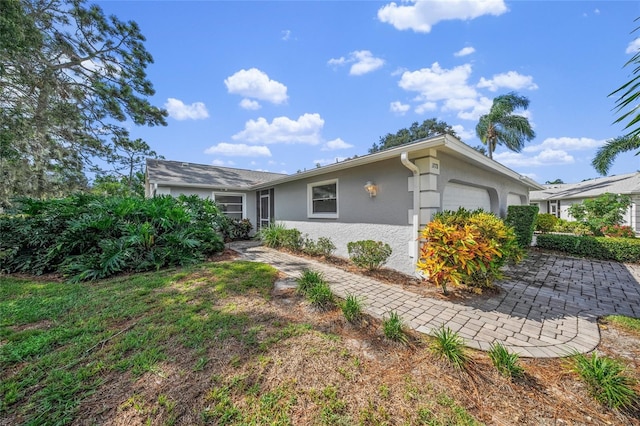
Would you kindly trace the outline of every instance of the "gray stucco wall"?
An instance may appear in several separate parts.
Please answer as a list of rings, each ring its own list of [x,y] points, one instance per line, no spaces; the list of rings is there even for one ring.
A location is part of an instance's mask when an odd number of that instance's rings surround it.
[[[275,189],[275,221],[302,221],[334,223],[366,223],[404,226],[408,225],[407,211],[412,207],[411,193],[407,189],[407,178],[412,175],[409,170],[403,166],[399,157],[377,163],[302,180],[278,185]],[[338,199],[339,219],[325,219],[307,218],[307,184],[326,180],[338,178]],[[378,189],[377,196],[371,198],[363,188],[367,181],[371,181],[377,185]]]

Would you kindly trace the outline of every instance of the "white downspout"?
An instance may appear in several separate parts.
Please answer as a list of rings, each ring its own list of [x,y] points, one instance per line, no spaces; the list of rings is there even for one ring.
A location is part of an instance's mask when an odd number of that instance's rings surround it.
[[[408,152],[401,152],[401,161],[403,165],[413,172],[413,207],[412,234],[414,239],[412,247],[412,255],[414,263],[417,263],[419,259],[419,248],[418,237],[420,222],[420,196],[421,192],[420,171],[417,165],[409,160],[408,156]]]

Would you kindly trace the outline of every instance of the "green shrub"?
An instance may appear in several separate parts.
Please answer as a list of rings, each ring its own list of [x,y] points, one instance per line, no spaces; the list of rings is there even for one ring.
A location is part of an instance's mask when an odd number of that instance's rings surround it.
[[[319,237],[317,241],[314,240],[307,237],[305,237],[303,245],[303,251],[307,254],[314,256],[322,256],[326,258],[331,256],[336,249],[336,247],[333,243],[330,238],[324,237]]]
[[[286,230],[285,224],[280,223],[270,223],[269,225],[261,228],[257,235],[264,245],[271,248],[279,248],[282,246],[284,238],[283,236]]]
[[[449,211],[436,214],[431,222],[422,230],[421,235],[424,242],[421,246],[417,268],[425,273],[434,284],[442,287],[444,292],[448,283],[456,285],[463,284],[473,287],[479,288],[492,286],[493,281],[501,277],[501,267],[508,261],[518,262],[522,257],[523,251],[518,244],[514,231],[499,218],[492,214],[481,210],[471,211],[462,208],[455,212]]]
[[[21,272],[33,274],[52,272],[62,273],[72,281],[100,279],[122,272],[153,270],[168,266],[183,265],[200,261],[224,248],[223,241],[219,232],[222,214],[211,200],[183,196],[176,198],[164,196],[147,199],[136,197],[106,197],[98,195],[79,194],[63,199],[40,200],[20,199],[11,214],[0,217],[0,260],[6,272]]]
[[[582,354],[575,354],[573,357],[574,364],[573,369],[586,383],[592,396],[599,402],[613,409],[622,408],[622,409],[631,407],[637,401],[637,396],[634,388],[635,380],[625,374],[625,369],[619,362],[613,359],[605,357],[601,357],[594,351],[589,357]]]
[[[502,343],[496,342],[491,345],[488,354],[489,357],[499,373],[505,376],[513,378],[521,378],[524,374],[524,369],[519,364],[519,356],[515,353],[509,353]]]
[[[335,303],[335,299],[329,285],[325,282],[321,282],[309,288],[306,293],[307,298],[311,303],[315,307],[322,310],[326,310],[332,307]]]
[[[512,205],[508,207],[507,215],[505,222],[507,225],[513,227],[517,238],[518,243],[522,248],[526,248],[530,246],[535,228],[535,222],[538,211],[538,206],[522,205]]]
[[[621,225],[625,214],[631,204],[631,198],[627,195],[618,195],[610,193],[605,193],[596,198],[584,200],[583,203],[576,204],[572,204],[568,209],[569,214],[579,222],[585,223],[590,229],[593,234],[599,236],[601,235],[601,229],[606,226]]]
[[[344,301],[340,305],[341,309],[346,320],[351,323],[356,323],[361,319],[362,315],[363,305],[361,301],[357,296],[353,295],[348,295]]]
[[[281,247],[294,252],[298,252],[302,250],[303,245],[303,241],[301,233],[298,229],[292,228],[294,229],[286,229],[282,232],[281,237]]]
[[[305,269],[302,273],[300,277],[296,279],[298,285],[297,290],[300,293],[305,295],[314,287],[325,282],[323,275],[321,272]]]
[[[367,240],[360,240],[362,241],[349,242],[347,246],[349,257],[356,266],[370,270],[378,269],[386,262],[392,253],[391,247],[387,244],[379,241]]]
[[[468,357],[465,352],[462,338],[455,332],[443,326],[432,334],[434,339],[430,347],[431,351],[437,358],[445,360],[455,367],[458,368],[463,368],[468,361]]]
[[[593,235],[593,233],[588,225],[582,222],[573,221],[569,221],[562,219],[558,218],[558,219],[553,229],[553,232],[564,233],[572,233],[576,235]]]
[[[538,214],[535,223],[536,231],[543,233],[553,232],[559,220],[555,215],[547,213],[541,213],[543,214]]]
[[[631,262],[636,263],[640,262],[640,239],[618,238],[566,235],[546,234],[542,234],[537,237],[537,246],[540,248],[564,252],[573,255],[605,260],[613,260],[619,262]]]
[[[242,220],[230,218],[227,216],[223,216],[224,218],[221,222],[221,231],[226,242],[227,241],[247,240],[250,238],[250,234],[253,228],[253,226],[248,219],[242,219]]]
[[[401,318],[397,312],[394,311],[389,313],[389,316],[382,321],[383,333],[386,338],[390,340],[404,344],[408,343],[408,337],[404,330],[404,324]]]

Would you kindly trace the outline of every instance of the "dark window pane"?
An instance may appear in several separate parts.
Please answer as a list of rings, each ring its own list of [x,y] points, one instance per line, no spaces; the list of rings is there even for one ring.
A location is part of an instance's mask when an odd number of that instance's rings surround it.
[[[219,195],[218,195],[215,196],[215,201],[220,204],[227,203],[242,204],[242,196]]]
[[[332,184],[316,186],[312,188],[312,196],[314,200],[321,199],[336,199],[336,183]]]
[[[313,200],[313,213],[337,213],[337,199],[331,199],[329,200]]]

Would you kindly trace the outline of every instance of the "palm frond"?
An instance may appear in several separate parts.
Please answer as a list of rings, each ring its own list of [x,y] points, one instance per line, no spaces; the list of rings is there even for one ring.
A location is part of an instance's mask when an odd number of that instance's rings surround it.
[[[608,140],[603,146],[599,148],[591,164],[597,172],[603,175],[607,174],[616,157],[621,153],[633,150],[640,149],[640,136],[623,136]],[[640,151],[635,154],[640,154]]]

